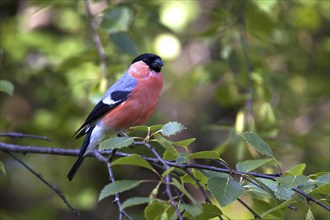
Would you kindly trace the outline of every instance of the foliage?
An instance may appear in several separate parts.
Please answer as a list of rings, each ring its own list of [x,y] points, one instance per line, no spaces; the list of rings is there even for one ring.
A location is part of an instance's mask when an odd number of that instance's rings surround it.
[[[329,19],[329,3],[325,1],[309,1],[249,0],[242,4],[238,1],[146,1],[135,3],[128,1],[90,1],[92,13],[97,25],[97,31],[106,54],[107,74],[101,74],[101,63],[82,1],[41,1],[37,0],[19,1],[1,1],[0,96],[0,133],[14,131],[51,137],[53,142],[45,142],[44,146],[78,148],[79,143],[73,141],[72,134],[109,85],[121,75],[136,54],[150,51],[159,54],[165,61],[164,75],[165,85],[157,110],[148,124],[160,124],[170,121],[181,121],[188,129],[171,130],[175,123],[162,130],[162,125],[134,128],[130,135],[136,141],[146,141],[156,147],[164,159],[174,161],[179,164],[195,161],[211,166],[215,160],[243,172],[277,173],[283,168],[283,176],[268,180],[247,175],[245,179],[238,179],[236,175],[221,175],[217,172],[192,170],[192,174],[214,197],[213,204],[229,204],[223,208],[204,203],[198,206],[181,203],[187,218],[204,219],[213,217],[223,213],[232,218],[251,218],[251,214],[242,206],[237,210],[237,198],[241,195],[261,217],[275,216],[288,218],[326,219],[329,215],[323,209],[304,201],[292,188],[296,188],[324,201],[328,198],[317,197],[329,191],[329,102]],[[113,217],[116,207],[109,211],[109,199],[104,199],[96,206],[100,191],[108,182],[106,171],[94,162],[86,162],[75,182],[67,184],[65,176],[74,159],[52,156],[27,154],[23,160],[52,182],[56,183],[82,212],[82,216],[98,216],[98,220]],[[23,169],[13,163],[12,158],[0,152],[1,181],[1,219],[33,219],[48,212],[49,218],[71,218],[71,214],[55,197],[48,200],[46,210],[44,198],[49,198],[50,192]],[[104,141],[104,148],[116,146],[120,151],[132,153],[128,159],[120,158],[113,161],[114,173],[118,180],[148,180],[151,174],[156,177],[155,182],[162,181],[161,172],[137,155],[152,155],[147,149],[139,147],[132,149],[128,146],[133,140],[128,137]],[[175,216],[175,210],[167,201],[148,196],[165,189],[157,185],[151,190],[150,182],[144,182],[139,186],[123,193],[124,206],[137,218],[155,219],[161,217]],[[187,174],[172,184],[183,193],[185,198],[197,198],[198,188],[192,177]],[[40,145],[36,139],[6,139],[1,136],[1,141],[25,145]],[[219,189],[212,184],[225,184],[229,187]],[[139,204],[147,207],[143,214],[139,208]],[[297,206],[298,212],[287,208],[291,205]],[[189,183],[196,187],[184,190]],[[175,174],[176,169],[166,171]]]

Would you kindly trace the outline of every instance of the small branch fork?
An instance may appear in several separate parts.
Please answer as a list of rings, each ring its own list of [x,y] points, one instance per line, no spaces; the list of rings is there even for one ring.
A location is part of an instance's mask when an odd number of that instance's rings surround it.
[[[181,164],[171,161],[164,160],[153,147],[153,146],[148,143],[135,140],[134,145],[144,145],[154,154],[156,158],[152,157],[140,156],[144,159],[151,163],[151,164],[160,166],[167,170],[171,167],[178,168],[186,172],[189,176],[193,176],[189,169],[207,170],[241,176],[252,176],[276,181],[276,177],[280,176],[280,174],[263,174],[252,172],[242,172],[230,169],[228,167],[222,168],[214,166],[198,164],[195,163]],[[51,148],[38,146],[24,146],[11,144],[0,142],[0,150],[6,152],[24,153],[22,154],[31,153],[47,154],[69,156],[78,156],[80,150],[78,149]],[[111,160],[115,157],[127,157],[133,155],[131,154],[108,150],[99,151],[95,150],[86,155],[90,157],[94,157],[107,164],[109,174],[111,182],[115,181],[111,167]],[[164,179],[166,186],[166,192],[173,207],[175,207],[179,220],[182,215],[174,200],[174,198],[171,189],[171,178],[170,173]],[[330,207],[322,203],[316,199],[308,195],[304,192],[296,187],[292,189],[297,193],[306,198],[307,201],[311,201],[330,212]],[[123,210],[119,199],[119,195],[115,195],[115,200],[121,212],[121,216],[126,216],[129,220],[130,218]],[[204,191],[196,178],[192,178],[197,185],[203,195],[206,202],[210,201],[205,191]],[[260,217],[253,211],[248,208],[255,218]],[[71,210],[75,210],[73,207],[67,204]],[[247,208],[245,202],[241,203]],[[37,173],[38,178],[41,177]],[[66,203],[66,200],[61,199]]]

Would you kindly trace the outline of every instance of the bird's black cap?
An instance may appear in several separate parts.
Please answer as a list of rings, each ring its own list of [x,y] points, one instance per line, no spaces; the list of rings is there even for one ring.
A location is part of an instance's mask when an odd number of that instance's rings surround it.
[[[149,53],[144,53],[146,54],[142,54],[135,58],[132,62],[132,64],[139,61],[142,61],[147,64],[150,68],[151,69],[157,72],[160,72],[163,65],[162,59],[157,55]]]

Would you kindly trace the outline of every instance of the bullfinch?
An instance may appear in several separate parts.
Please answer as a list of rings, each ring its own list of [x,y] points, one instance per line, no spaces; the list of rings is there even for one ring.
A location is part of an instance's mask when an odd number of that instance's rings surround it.
[[[80,150],[80,152],[77,160],[69,172],[67,176],[70,181],[72,180],[87,154],[95,148],[102,140],[107,132],[114,132],[134,126],[143,124],[151,115],[156,107],[163,84],[163,80],[161,70],[163,63],[162,59],[158,55],[146,53],[138,56],[132,62],[126,73],[115,83],[110,87],[99,102],[87,117],[85,121],[75,134],[76,139],[86,135]]]

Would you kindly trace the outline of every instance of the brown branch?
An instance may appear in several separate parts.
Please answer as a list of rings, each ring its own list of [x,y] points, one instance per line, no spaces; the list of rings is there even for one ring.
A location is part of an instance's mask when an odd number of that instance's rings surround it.
[[[39,139],[47,141],[52,141],[52,140],[45,136],[40,136],[36,135],[26,134],[14,132],[10,132],[8,133],[1,133],[0,136],[1,137],[19,138],[30,138]]]
[[[7,153],[15,160],[21,164],[23,166],[35,176],[39,179],[44,183],[57,194],[60,198],[71,210],[75,215],[80,216],[80,215],[79,211],[70,204],[62,192],[56,187],[43,178],[40,174],[36,173],[33,169],[21,160],[12,153],[9,151],[4,151]]]
[[[166,160],[162,159],[143,156],[140,157],[151,163],[155,163],[167,167],[175,167],[184,170],[191,168],[209,170],[217,172],[224,173],[232,174],[241,176],[246,175],[250,175],[252,176],[276,181],[276,177],[280,177],[280,174],[263,174],[252,172],[242,172],[225,168],[220,168],[218,167],[191,163],[189,164],[181,164]],[[0,150],[21,153],[25,154],[28,153],[34,153],[47,154],[69,156],[79,156],[79,149],[50,148],[37,146],[24,146],[16,145],[0,142]],[[304,197],[309,201],[313,202],[330,212],[330,207],[313,198],[297,188],[293,188],[294,191]],[[100,151],[94,151],[90,152],[87,156],[97,157],[96,154],[106,155],[110,155],[112,151],[110,150],[104,150]],[[133,155],[128,153],[116,152],[115,157],[127,157]],[[135,145],[144,144],[140,142],[134,142]]]
[[[84,5],[87,16],[90,26],[92,30],[92,36],[97,48],[97,49],[101,63],[102,72],[104,80],[105,79],[107,79],[107,70],[106,57],[105,52],[103,47],[99,36],[97,32],[97,25],[93,18],[89,4],[89,2],[88,0],[84,0]]]

